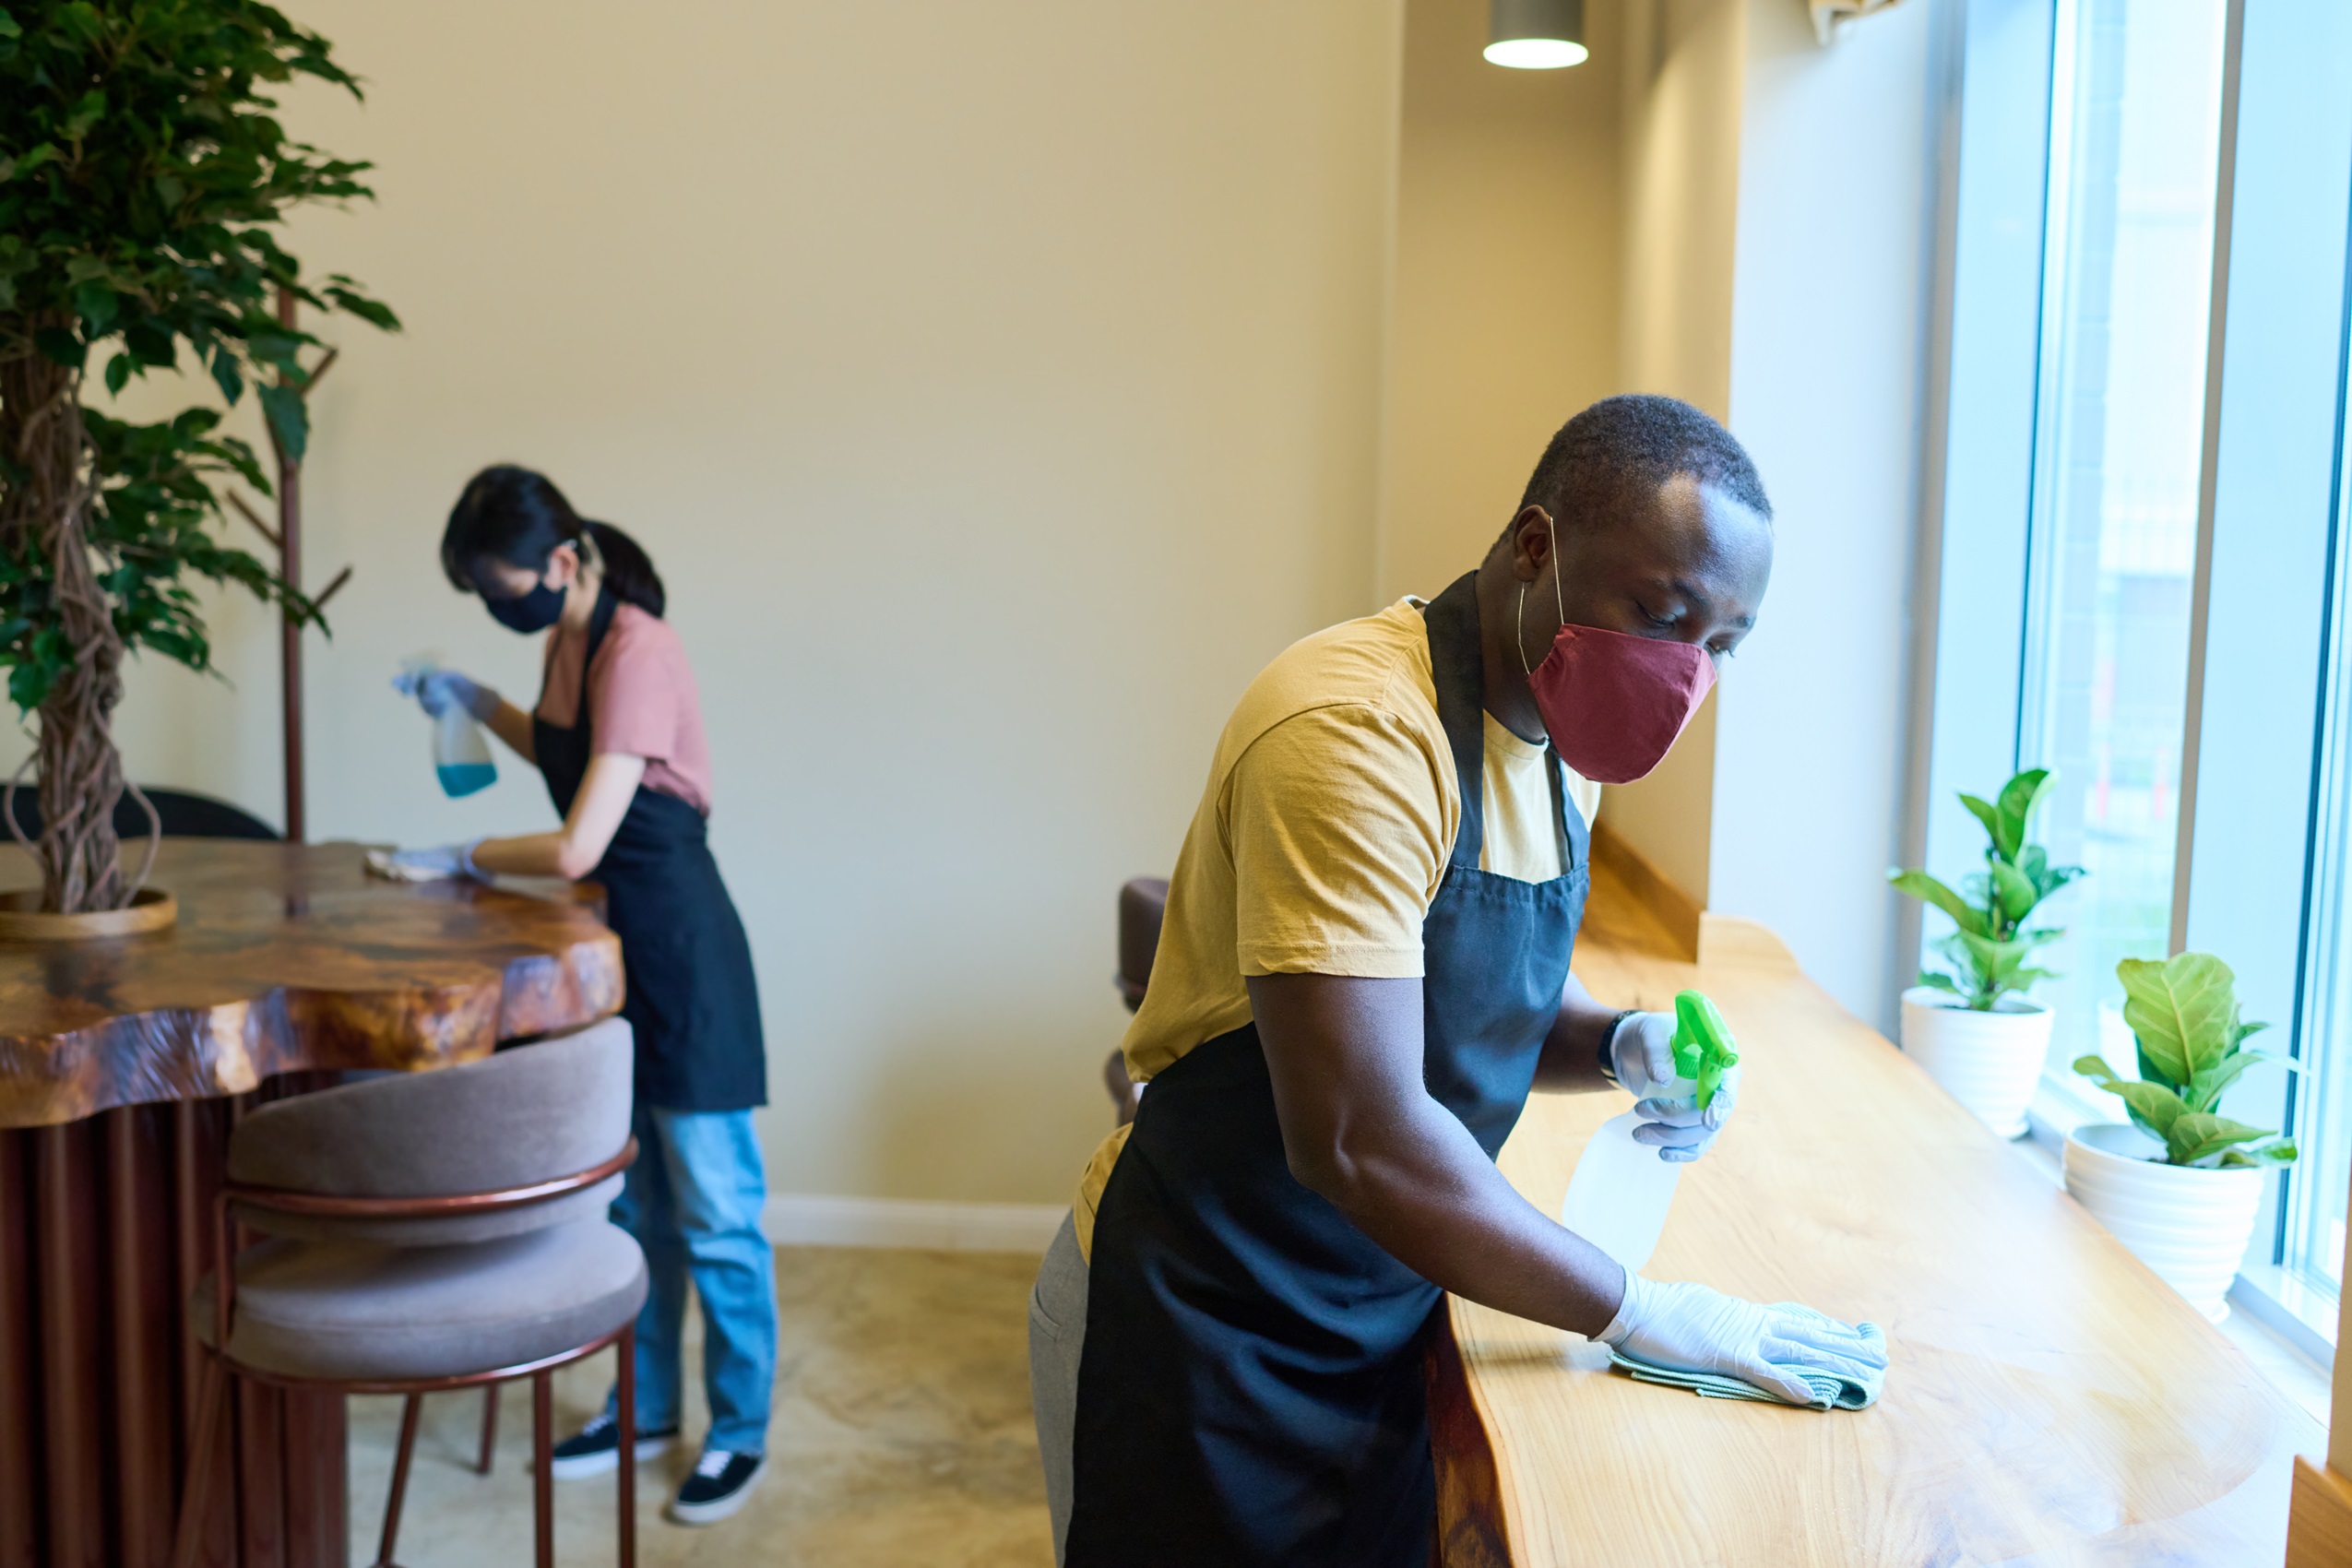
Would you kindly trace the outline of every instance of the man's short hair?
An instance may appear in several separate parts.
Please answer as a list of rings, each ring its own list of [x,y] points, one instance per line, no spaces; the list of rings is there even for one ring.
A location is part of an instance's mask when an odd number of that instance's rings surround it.
[[[1626,394],[1599,400],[1574,417],[1551,439],[1526,486],[1520,506],[1539,505],[1564,526],[1598,524],[1641,510],[1665,483],[1686,474],[1724,493],[1769,522],[1774,515],[1758,473],[1745,449],[1720,423],[1698,408],[1672,397]]]

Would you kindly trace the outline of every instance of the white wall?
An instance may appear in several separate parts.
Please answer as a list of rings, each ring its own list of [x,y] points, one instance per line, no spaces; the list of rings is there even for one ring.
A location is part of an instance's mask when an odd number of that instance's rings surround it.
[[[1756,459],[1778,514],[1776,565],[1765,611],[1723,682],[1716,736],[1709,907],[1765,921],[1787,941],[1808,972],[1860,1017],[1890,1028],[1901,983],[1895,945],[1895,906],[1883,873],[1899,858],[1930,266],[1933,0],[1900,6],[1848,25],[1830,47],[1817,45],[1800,5],[1752,0],[1748,17],[1730,362],[1730,426]]]
[[[1890,1026],[1900,984],[1886,868],[1900,856],[1926,368],[1936,70],[1930,49],[1943,0],[1917,0],[1847,25],[1826,48],[1816,42],[1801,0],[1626,0],[1623,66],[1625,251],[1621,379],[1625,390],[1673,393],[1723,418],[1754,457],[1778,515],[1776,574],[1759,624],[1671,756],[1649,780],[1610,792],[1607,810],[1621,834],[1711,909],[1761,919],[1785,937],[1809,971],[1864,1019]]]
[[[1110,1113],[1095,1074],[1124,1022],[1111,984],[1117,883],[1171,864],[1218,729],[1247,678],[1288,641],[1370,603],[1384,278],[1394,170],[1399,0],[1199,0],[1182,6],[718,0],[673,7],[308,0],[295,8],[369,84],[364,110],[303,89],[289,112],[296,132],[377,165],[378,205],[304,219],[293,239],[310,267],[363,277],[408,320],[398,338],[333,324],[345,356],[319,394],[310,493],[312,582],[357,564],[310,667],[312,837],[431,841],[549,825],[544,791],[511,761],[494,790],[452,803],[433,786],[424,723],[384,687],[400,658],[431,648],[528,701],[537,654],[440,581],[434,551],[446,509],[471,469],[506,457],[545,468],[585,511],[635,531],[666,575],[715,737],[717,851],[753,934],[766,1008],[774,1106],[765,1121],[772,1183],[781,1191],[1040,1203],[1062,1201]],[[263,613],[230,600],[213,612],[229,685],[147,661],[133,669],[120,731],[132,774],[278,811],[274,636]]]

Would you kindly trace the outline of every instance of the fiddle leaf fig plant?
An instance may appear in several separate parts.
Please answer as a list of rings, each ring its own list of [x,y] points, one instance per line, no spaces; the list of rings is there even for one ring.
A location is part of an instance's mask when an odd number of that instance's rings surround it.
[[[395,329],[393,312],[341,275],[308,279],[278,237],[296,207],[366,197],[365,163],[339,160],[286,134],[273,92],[303,79],[358,96],[358,82],[331,58],[327,42],[255,0],[0,0],[0,661],[12,704],[37,721],[43,909],[69,913],[121,908],[135,894],[120,866],[112,813],[125,786],[111,728],[125,651],[144,648],[203,671],[211,661],[195,585],[234,583],[276,604],[297,624],[317,620],[315,604],[254,555],[220,541],[220,482],[233,478],[266,494],[271,488],[248,445],[223,431],[219,410],[200,403],[154,423],[131,422],[88,407],[98,381],[111,396],[154,371],[190,371],[231,407],[253,392],[279,449],[299,461],[306,436],[302,352],[318,340],[290,324],[291,301]]]
[[[2062,935],[2062,928],[2027,926],[2039,904],[2083,874],[2080,867],[2052,865],[2045,848],[2027,840],[2030,820],[2053,784],[2049,771],[2037,768],[2018,772],[1990,802],[1965,792],[1957,797],[1987,830],[1986,870],[1967,876],[1958,891],[1922,870],[1889,872],[1895,889],[1928,903],[1950,917],[1957,929],[1935,945],[1951,966],[1951,972],[1922,971],[1918,983],[1954,994],[1973,1011],[1990,1011],[2006,995],[2024,992],[2052,973],[2029,964],[2034,951]]]
[[[2166,1146],[2162,1163],[2207,1169],[2287,1165],[2299,1157],[2293,1140],[2218,1115],[2220,1098],[2251,1065],[2277,1057],[2244,1046],[2246,1039],[2269,1026],[2241,1021],[2231,969],[2214,955],[2188,952],[2161,962],[2125,958],[2117,968],[2127,996],[2123,1015],[2136,1039],[2140,1080],[2121,1079],[2101,1055],[2085,1055],[2074,1062],[2073,1069],[2123,1099],[2132,1122]]]

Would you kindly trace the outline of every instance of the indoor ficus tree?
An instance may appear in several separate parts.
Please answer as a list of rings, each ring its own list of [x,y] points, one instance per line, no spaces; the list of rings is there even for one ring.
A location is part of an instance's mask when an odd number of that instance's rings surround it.
[[[267,90],[305,77],[359,93],[323,40],[269,6],[238,0],[0,0],[0,663],[19,712],[37,716],[43,908],[63,913],[118,908],[130,898],[112,824],[124,777],[110,731],[125,649],[148,648],[199,671],[211,665],[194,579],[237,583],[304,621],[317,610],[255,556],[220,542],[219,482],[232,476],[266,493],[270,487],[250,447],[222,432],[220,411],[202,405],[155,423],[132,423],[83,406],[95,379],[112,395],[153,369],[195,370],[232,406],[254,391],[280,448],[299,459],[307,435],[299,351],[315,340],[272,309],[280,293],[394,329],[394,315],[339,274],[308,285],[275,232],[299,203],[367,196],[362,163],[335,160],[285,136]]]

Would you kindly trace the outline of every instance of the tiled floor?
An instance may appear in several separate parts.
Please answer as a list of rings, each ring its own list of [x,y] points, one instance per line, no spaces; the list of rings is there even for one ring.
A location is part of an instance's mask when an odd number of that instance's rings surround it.
[[[660,1507],[695,1455],[684,1450],[640,1469],[640,1562],[657,1568],[678,1564],[824,1564],[830,1568],[1006,1568],[1051,1562],[1027,1381],[1025,1297],[1038,1260],[1016,1254],[797,1248],[778,1250],[780,1351],[770,1472],[743,1513],[718,1526],[690,1530],[665,1522]],[[427,1398],[397,1559],[410,1568],[506,1568],[531,1562],[529,1384],[516,1384],[505,1391],[494,1474],[481,1479],[470,1469],[482,1407],[479,1393]],[[400,1407],[397,1398],[354,1398],[351,1402],[352,1562],[373,1562]],[[610,1476],[557,1487],[557,1561],[569,1566],[612,1562],[614,1484]],[[604,1354],[556,1379],[557,1436],[567,1434],[603,1399],[612,1359]],[[699,1433],[705,1419],[697,1392],[689,1396],[687,1432]]]

